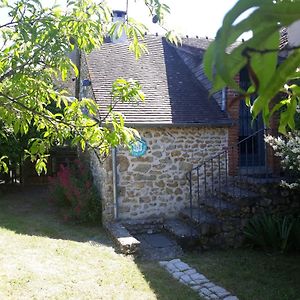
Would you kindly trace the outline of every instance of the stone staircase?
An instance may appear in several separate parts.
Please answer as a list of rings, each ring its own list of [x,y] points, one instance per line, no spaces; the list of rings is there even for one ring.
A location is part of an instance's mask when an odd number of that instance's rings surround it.
[[[226,185],[210,193],[203,194],[191,202],[192,206],[187,207],[180,211],[176,217],[171,219],[158,218],[141,220],[131,220],[125,221],[120,224],[111,224],[107,229],[114,238],[115,243],[122,253],[138,255],[141,259],[154,260],[169,259],[182,256],[184,250],[238,247],[243,243],[243,230],[249,219],[255,215],[264,212],[287,214],[296,211],[300,212],[299,194],[289,193],[279,185],[281,178],[272,176],[265,177],[261,176],[237,176],[228,178]],[[195,195],[199,195],[198,191],[194,190]]]
[[[199,243],[200,241],[200,233],[195,226],[192,225],[187,222],[178,218],[174,219],[169,219],[164,222],[164,230],[168,233],[171,238],[175,239],[177,243],[181,246],[182,249],[187,250],[192,249],[200,245]]]
[[[243,241],[243,228],[247,222],[254,214],[268,210],[276,210],[278,204],[276,199],[282,197],[277,184],[281,181],[279,177],[260,178],[243,176],[231,178],[229,185],[221,189],[219,193],[211,194],[201,198],[197,206],[189,207],[182,210],[175,219],[167,220],[165,223],[164,228],[177,242],[183,249],[190,249],[199,246],[204,249],[215,248],[238,247]],[[270,195],[270,191],[272,191],[272,199],[266,198],[266,195]],[[274,192],[278,195],[274,199]]]
[[[205,160],[190,170],[186,175],[189,187],[189,207],[179,213],[178,217],[186,223],[194,227],[200,234],[199,240],[203,248],[235,246],[239,246],[242,241],[244,226],[253,215],[263,212],[283,211],[283,207],[288,207],[288,201],[280,199],[281,193],[278,189],[278,183],[280,179],[272,175],[272,170],[277,170],[271,163],[272,159],[268,157],[271,153],[265,143],[260,149],[257,142],[260,138],[269,133],[267,129],[262,128],[254,132],[243,139],[236,144],[223,149],[220,153]]]

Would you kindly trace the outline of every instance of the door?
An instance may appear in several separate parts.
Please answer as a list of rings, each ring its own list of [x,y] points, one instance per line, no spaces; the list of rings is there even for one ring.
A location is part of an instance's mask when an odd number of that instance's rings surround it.
[[[252,117],[250,112],[250,108],[246,106],[245,101],[241,101],[240,105],[239,124],[239,137],[240,145],[239,150],[240,160],[240,168],[257,167],[261,167],[265,166],[265,153],[264,130],[264,123],[260,114],[253,122]],[[240,84],[243,89],[248,88],[250,84],[248,78],[247,72],[241,72],[240,80]],[[255,97],[253,97],[252,100],[253,101]]]

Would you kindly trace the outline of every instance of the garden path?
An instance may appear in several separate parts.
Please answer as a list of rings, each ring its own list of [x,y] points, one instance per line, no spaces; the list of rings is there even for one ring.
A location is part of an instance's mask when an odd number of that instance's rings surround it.
[[[238,300],[237,296],[230,295],[232,294],[225,289],[215,284],[208,279],[202,274],[198,272],[187,264],[183,262],[179,259],[174,259],[170,261],[161,261],[160,265],[166,269],[174,278],[178,280],[183,284],[188,286],[198,293],[202,297],[207,300]]]

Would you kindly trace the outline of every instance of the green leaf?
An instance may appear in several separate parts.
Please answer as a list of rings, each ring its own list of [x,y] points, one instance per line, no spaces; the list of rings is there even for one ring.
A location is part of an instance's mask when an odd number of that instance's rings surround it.
[[[80,143],[82,151],[85,151],[86,146],[86,142],[85,141],[81,139]]]
[[[0,158],[0,173],[2,170],[6,173],[8,173],[8,167],[6,162],[4,161],[8,159],[8,156],[3,156],[1,157]]]
[[[47,167],[45,158],[41,157],[43,158],[40,158],[37,160],[35,165],[36,171],[38,174],[39,176],[43,171],[46,175],[47,171]]]
[[[253,104],[252,111],[255,118],[260,112],[261,112],[267,108],[269,101],[275,97],[278,91],[282,88],[286,81],[286,79],[290,74],[294,73],[296,69],[300,64],[300,50],[295,50],[276,70],[273,74],[269,81],[269,84],[265,86],[265,88],[260,91],[260,94]]]
[[[235,80],[235,76],[239,73],[242,68],[248,68],[255,91],[258,96],[251,109],[254,118],[261,113],[266,124],[267,124],[271,115],[276,111],[286,106],[286,110],[282,111],[282,115],[280,121],[280,131],[285,132],[287,127],[294,128],[294,122],[295,106],[293,101],[288,105],[278,104],[270,111],[270,103],[278,93],[289,80],[299,78],[299,50],[290,51],[288,58],[278,67],[277,60],[279,49],[279,29],[288,26],[299,19],[300,11],[299,1],[245,0],[239,0],[236,4],[225,16],[222,27],[218,31],[215,41],[211,43],[204,57],[204,70],[208,78],[213,81],[213,87],[211,94],[226,86],[230,87],[242,94],[246,94],[240,88]],[[237,40],[241,35],[250,31],[252,32],[253,37],[242,43],[236,44]],[[242,17],[249,9],[253,10],[246,17]],[[247,104],[250,105],[249,96],[246,97]]]

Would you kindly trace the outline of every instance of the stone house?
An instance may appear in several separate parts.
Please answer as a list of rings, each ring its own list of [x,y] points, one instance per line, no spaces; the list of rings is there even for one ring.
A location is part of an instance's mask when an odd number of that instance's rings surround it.
[[[201,71],[192,68],[191,61],[200,64],[203,57],[195,57],[194,53],[196,49],[201,55],[210,42],[206,39],[185,39],[182,47],[178,48],[168,43],[164,38],[156,36],[146,36],[145,40],[149,53],[144,56],[137,62],[133,53],[128,52],[128,43],[106,43],[99,49],[84,58],[82,76],[91,81],[91,86],[85,91],[87,95],[93,97],[100,106],[100,115],[105,113],[110,103],[110,92],[113,81],[121,77],[126,79],[133,78],[141,84],[146,97],[145,102],[138,105],[120,103],[116,105],[115,110],[124,114],[127,126],[137,128],[147,148],[145,154],[139,157],[134,156],[129,149],[116,149],[111,156],[101,165],[92,154],[91,165],[96,183],[100,190],[103,203],[103,219],[111,219],[115,217],[122,219],[144,219],[149,217],[168,216],[174,216],[181,209],[188,206],[189,194],[186,173],[195,165],[208,158],[221,152],[228,144],[228,132],[232,122],[226,111],[226,95],[221,93],[209,99],[209,83]]]
[[[253,122],[248,108],[243,101],[238,101],[235,93],[227,88],[209,97],[211,84],[204,74],[203,65],[203,56],[211,41],[207,38],[184,38],[181,46],[177,47],[167,42],[164,37],[145,35],[145,43],[149,51],[138,62],[132,53],[128,51],[129,42],[122,36],[121,40],[107,42],[99,49],[88,55],[82,55],[81,68],[81,79],[90,82],[90,86],[82,88],[84,95],[93,98],[100,106],[99,116],[106,115],[111,102],[111,84],[118,78],[133,79],[139,82],[146,97],[145,102],[137,104],[119,103],[115,106],[115,110],[124,114],[126,126],[138,129],[141,136],[138,149],[113,149],[111,154],[101,165],[94,154],[90,154],[91,168],[103,202],[103,220],[118,219],[122,220],[143,219],[154,217],[171,217],[177,215],[179,211],[193,205],[209,189],[214,193],[218,187],[223,189],[228,187],[228,178],[240,182],[241,176],[248,175],[259,177],[263,174],[273,174],[279,172],[278,164],[271,150],[264,142],[265,126],[260,118]],[[249,86],[249,79],[246,70],[242,70],[236,79],[243,88]],[[277,128],[277,121],[275,117],[271,122],[271,128]],[[282,37],[282,48],[287,40],[285,31]],[[217,210],[222,206],[220,201]]]

